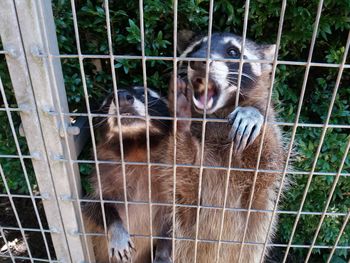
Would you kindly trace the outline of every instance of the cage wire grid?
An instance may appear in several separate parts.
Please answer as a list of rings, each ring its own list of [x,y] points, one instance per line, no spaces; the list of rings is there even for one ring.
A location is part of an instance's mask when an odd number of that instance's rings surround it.
[[[8,19],[2,25],[1,30],[4,47],[10,49],[8,58],[6,57],[11,74],[11,68],[14,64],[19,67],[15,70],[17,74],[24,74],[20,78],[12,79],[13,85],[16,92],[16,85],[20,84],[24,85],[20,88],[29,89],[26,91],[17,90],[16,98],[19,99],[18,103],[22,109],[21,114],[23,124],[29,121],[33,127],[32,131],[36,129],[40,118],[37,110],[40,100],[39,96],[35,101],[31,84],[38,80],[33,77],[29,78],[28,74],[30,62],[35,66],[30,56],[24,57],[24,51],[26,43],[23,41],[26,37],[25,31],[20,32],[19,24],[21,23],[19,17],[20,12],[24,19],[27,13],[34,16],[29,17],[28,22],[33,22],[36,27],[35,21],[30,21],[38,14],[35,3],[29,3],[10,1],[3,1],[0,9],[2,13],[0,17],[2,20]],[[62,213],[65,212],[57,207],[50,206],[46,202],[46,206],[54,209],[45,214],[49,220],[50,213],[58,212],[58,218],[51,219],[50,233],[53,241],[57,240],[58,233],[63,242],[58,246],[55,247],[55,251],[61,253],[61,257],[66,257],[68,252],[70,254],[65,227],[59,224],[62,223]],[[48,184],[37,173],[37,180],[42,179],[44,185],[52,189],[40,189],[42,193],[42,197],[45,195],[47,197],[41,199],[45,205],[45,201],[55,199],[56,203],[59,197],[57,193],[57,185],[54,184],[52,174],[55,168],[51,166],[46,172],[49,172],[45,176],[50,177],[52,185]],[[36,155],[36,158],[33,158],[33,164],[43,158],[48,157],[48,149],[49,145],[43,144],[38,147],[34,147],[34,149],[40,148],[41,152],[31,152],[32,156]],[[42,224],[39,216],[37,212],[36,203],[33,201],[38,223],[45,242],[48,262],[52,262],[50,252],[48,249],[46,238],[43,230],[41,226]],[[18,145],[18,139],[13,126],[13,121],[8,110],[8,117],[19,157],[21,157],[21,151]],[[21,158],[21,162],[32,200],[34,200],[32,191],[28,179],[23,160]],[[29,251],[28,253],[29,258],[23,257],[16,257],[23,259],[28,259],[32,262],[43,259],[34,259]],[[40,125],[38,132],[34,137],[39,134],[43,137],[43,133],[44,126]],[[33,30],[28,30],[33,36],[37,33],[39,28],[34,27]],[[8,108],[4,91],[1,85],[5,108]],[[59,156],[54,154],[49,157],[55,161],[59,161]],[[26,237],[23,235],[26,245],[27,250],[30,251],[30,248],[27,243]],[[31,54],[35,57],[37,49],[32,49]],[[42,166],[35,172],[42,172]],[[77,246],[74,253],[79,254]],[[37,41],[40,41],[40,36],[37,35]],[[48,109],[43,107],[44,114]],[[25,28],[29,24],[21,24]],[[11,27],[10,31],[6,31],[7,27]],[[38,69],[32,66],[31,70]],[[20,222],[18,224],[23,232]],[[58,155],[59,149],[55,149]],[[70,149],[67,156],[70,157]],[[47,161],[44,165],[50,165]],[[65,259],[71,261],[71,257]],[[58,223],[52,224],[54,220]],[[26,7],[25,4],[32,4]],[[9,45],[6,41],[12,42]],[[30,141],[27,141],[30,148]],[[26,13],[21,13],[24,9]],[[44,77],[45,72],[41,72]],[[25,97],[24,103],[22,97]],[[77,187],[76,181],[74,186]],[[36,143],[40,144],[40,140]],[[53,19],[48,23],[53,22]],[[74,219],[73,216],[69,219]],[[4,184],[7,183],[5,179]],[[64,185],[63,181],[60,183]],[[46,79],[43,80],[44,84]]]
[[[48,242],[43,227],[42,221],[40,217],[37,205],[34,196],[33,189],[31,185],[26,166],[24,162],[24,158],[22,156],[22,152],[20,148],[19,140],[18,140],[14,123],[12,116],[8,108],[9,108],[1,78],[0,79],[0,90],[6,111],[7,117],[11,128],[11,132],[13,137],[18,154],[21,166],[24,176],[27,187],[29,191],[29,198],[31,199],[36,217],[42,237],[44,241],[45,247],[48,257],[49,261],[51,261],[51,256],[49,250]],[[18,226],[27,248],[28,248],[28,254],[32,263],[33,261],[26,237],[23,230],[21,222],[18,215],[18,212],[14,203],[8,186],[6,180],[3,170],[2,166],[0,164],[0,170],[1,176],[5,189],[8,198],[11,204]],[[11,259],[14,257],[12,255]]]
[[[50,40],[44,32],[45,51],[36,55],[39,59],[46,61],[48,66],[53,85],[54,94],[59,97],[59,87],[53,61],[57,59],[70,58],[78,58],[79,62],[87,113],[79,113],[65,112],[58,102],[56,110],[48,112],[50,116],[59,118],[61,123],[65,123],[65,117],[88,117],[93,153],[93,160],[79,160],[73,158],[71,151],[67,151],[67,156],[60,156],[59,162],[68,163],[70,170],[74,172],[74,165],[86,163],[94,164],[97,174],[100,195],[98,200],[83,199],[78,196],[67,196],[64,201],[74,203],[78,208],[79,219],[82,219],[81,202],[97,202],[101,204],[104,228],[104,233],[86,233],[83,220],[80,220],[80,229],[71,234],[83,238],[86,247],[89,247],[87,237],[94,235],[108,237],[104,207],[104,203],[124,204],[126,211],[126,224],[129,231],[129,225],[128,204],[149,205],[149,213],[150,235],[140,235],[136,234],[131,236],[149,239],[153,248],[153,239],[169,239],[175,247],[177,239],[195,242],[195,251],[194,262],[197,262],[197,248],[198,242],[218,243],[216,262],[219,262],[220,244],[240,244],[240,250],[239,259],[242,263],[242,251],[245,246],[263,245],[264,249],[259,262],[263,262],[263,255],[267,247],[277,247],[286,248],[283,263],[287,261],[290,248],[302,248],[309,249],[305,262],[309,261],[313,249],[332,249],[326,261],[330,262],[336,249],[350,249],[350,246],[339,246],[338,243],[350,218],[350,213],[327,212],[336,186],[340,177],[349,177],[350,173],[342,173],[343,167],[350,148],[349,141],[337,172],[316,172],[315,170],[327,130],[331,128],[349,129],[350,125],[329,124],[334,103],[344,69],[350,68],[350,64],[345,64],[350,44],[350,33],[347,40],[344,55],[341,63],[318,63],[312,62],[313,51],[316,43],[319,23],[323,5],[323,0],[319,1],[307,62],[295,61],[284,61],[278,60],[278,53],[287,1],[282,1],[280,20],[276,42],[277,46],[273,61],[244,59],[244,48],[247,31],[250,0],[246,0],[241,48],[242,52],[240,59],[211,59],[210,54],[214,1],[210,0],[208,31],[208,47],[206,58],[186,58],[177,56],[177,1],[173,1],[174,19],[174,27],[173,38],[174,44],[173,57],[145,56],[145,39],[143,9],[143,0],[139,1],[141,45],[141,56],[114,55],[108,0],[104,0],[109,55],[99,55],[83,54],[81,50],[77,14],[74,0],[71,0],[72,16],[77,50],[77,54],[62,54],[56,53],[50,49]],[[214,61],[239,62],[238,91],[240,88],[243,64],[251,62],[262,63],[268,63],[273,65],[272,78],[274,79],[277,66],[282,65],[304,66],[305,70],[297,111],[294,123],[282,122],[269,123],[265,114],[262,136],[264,139],[267,124],[292,127],[287,158],[283,171],[259,169],[259,163],[263,145],[263,138],[260,144],[257,163],[255,169],[245,169],[231,166],[231,155],[228,167],[219,167],[207,166],[203,164],[204,154],[205,128],[207,122],[226,122],[226,120],[207,118],[205,108],[203,118],[182,118],[176,116],[176,108],[174,110],[175,116],[158,118],[147,116],[148,108],[145,107],[146,117],[142,118],[147,122],[147,162],[128,162],[124,160],[123,144],[120,145],[121,157],[121,162],[101,160],[97,157],[96,143],[93,126],[93,118],[115,116],[115,115],[91,113],[83,61],[92,58],[109,59],[112,73],[113,92],[116,97],[118,91],[114,62],[120,59],[141,60],[146,106],[148,101],[147,86],[147,73],[146,62],[152,60],[173,61],[174,71],[177,76],[177,66],[179,61],[206,61],[205,99],[207,98],[209,70],[209,62]],[[36,200],[44,200],[48,197],[41,195],[35,197],[30,185],[24,160],[34,160],[38,157],[32,152],[28,155],[23,155],[19,146],[16,130],[11,114],[24,111],[21,107],[12,108],[8,105],[3,85],[0,79],[0,88],[5,107],[0,110],[6,112],[16,146],[17,155],[0,155],[0,158],[12,158],[20,160],[30,195],[11,194],[2,167],[0,166],[1,177],[7,194],[0,194],[0,197],[7,197],[10,201],[18,227],[10,227],[0,226],[0,233],[6,244],[8,243],[3,231],[10,230],[20,231],[27,247],[28,257],[13,256],[10,250],[8,257],[12,262],[20,259],[45,262],[63,262],[51,258],[46,234],[57,235],[57,231],[50,229],[44,229],[36,206]],[[248,209],[226,207],[228,184],[231,171],[254,172],[254,183],[259,172],[282,173],[282,182],[288,174],[308,175],[308,179],[298,211],[291,211],[279,210],[277,205],[282,192],[282,183],[273,210],[260,210],[251,208],[254,190],[251,191]],[[151,166],[173,167],[173,188],[174,194],[176,189],[176,169],[180,167],[189,167],[199,169],[198,201],[201,196],[201,183],[204,169],[213,169],[226,171],[225,197],[223,206],[211,206],[183,204],[177,204],[174,196],[172,203],[158,203],[151,200]],[[152,163],[150,159],[149,122],[153,119],[173,120],[174,124],[173,132],[177,133],[177,121],[184,120],[198,121],[203,122],[201,140],[200,165],[185,165],[176,163],[176,136],[174,136],[174,164]],[[299,119],[302,108],[305,91],[311,67],[335,68],[339,69],[336,81],[325,122],[321,124],[299,123]],[[288,244],[261,242],[249,242],[245,240],[250,213],[270,213],[273,217],[277,214],[297,215],[293,227]],[[152,226],[152,208],[155,205],[172,207],[173,211],[178,207],[196,208],[196,231],[195,238],[179,238],[174,231],[171,237],[161,237],[153,235]],[[322,128],[320,139],[312,166],[311,171],[298,171],[288,170],[288,165],[296,133],[298,127]],[[118,201],[104,200],[102,195],[99,164],[120,164],[122,168],[125,201]],[[133,201],[127,200],[125,165],[147,165],[148,187],[149,202]],[[315,212],[302,211],[313,176],[333,176],[335,179],[331,188],[323,211]],[[221,211],[221,223],[219,240],[208,240],[198,238],[200,208],[216,209]],[[225,211],[240,211],[248,212],[242,241],[229,240],[222,240],[223,223]],[[317,215],[321,217],[311,244],[293,244],[293,240],[301,215]],[[344,218],[343,223],[336,240],[333,246],[317,245],[316,241],[323,222],[326,216],[340,216]],[[32,201],[40,228],[23,228],[12,198],[26,198]],[[33,257],[25,236],[26,231],[38,232],[42,234],[48,259],[43,259]],[[38,1],[35,5],[41,29],[45,32],[49,31],[46,24],[45,11],[42,2]],[[265,112],[267,112],[272,98],[273,84],[272,80]],[[65,147],[70,148],[67,129],[63,129]],[[117,119],[119,126],[124,116],[120,115],[117,99]],[[0,55],[11,56],[11,52],[7,50],[1,50]],[[78,182],[73,176],[75,192],[79,192]],[[87,252],[87,262],[94,261]],[[240,97],[236,96],[236,106],[239,102]],[[127,116],[127,118],[141,118],[138,116]],[[175,213],[173,213],[173,224],[175,224]],[[122,143],[122,135],[120,131],[119,138]],[[232,153],[233,143],[231,143],[230,153]],[[154,256],[152,250],[151,255],[152,261]],[[271,230],[272,222],[268,228]],[[69,253],[73,253],[73,247]],[[174,79],[175,92],[176,84]],[[176,96],[174,106],[176,106]]]

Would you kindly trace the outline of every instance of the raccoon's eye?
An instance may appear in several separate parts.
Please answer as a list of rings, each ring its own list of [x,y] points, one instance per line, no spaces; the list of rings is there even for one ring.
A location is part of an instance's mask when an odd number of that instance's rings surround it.
[[[239,50],[235,47],[231,47],[227,49],[227,54],[231,57],[236,58],[234,57],[239,57],[240,55],[240,54]]]

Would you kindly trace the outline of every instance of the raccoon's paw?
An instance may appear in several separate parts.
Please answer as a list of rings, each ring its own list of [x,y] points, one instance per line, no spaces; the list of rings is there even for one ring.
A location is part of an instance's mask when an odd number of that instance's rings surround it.
[[[132,259],[131,258],[132,249],[136,249],[131,239],[129,234],[123,226],[121,222],[117,222],[112,224],[109,228],[108,232],[109,242],[108,249],[110,258],[112,259],[116,258],[117,262],[128,262]]]
[[[231,130],[229,134],[230,139],[234,141],[234,152],[241,152],[251,144],[252,144],[259,134],[264,120],[263,115],[259,111],[259,110],[253,107],[237,107],[228,117],[228,122],[232,126]]]
[[[192,102],[191,95],[191,90],[187,87],[187,83],[183,80],[179,78],[177,78],[177,96],[176,115],[177,117],[190,118],[192,114],[191,113],[191,100]],[[190,130],[191,121],[187,120],[178,120],[178,129],[182,131],[186,130]]]
[[[177,78],[177,108],[176,106],[177,111],[176,112],[178,117],[191,117],[191,92],[189,88],[187,88],[187,83],[183,80],[179,78]]]

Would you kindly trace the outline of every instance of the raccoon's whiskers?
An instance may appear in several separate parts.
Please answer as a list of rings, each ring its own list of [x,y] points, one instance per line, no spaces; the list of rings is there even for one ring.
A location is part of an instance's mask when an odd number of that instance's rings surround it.
[[[108,118],[103,118],[103,119],[94,124],[93,127],[96,128],[102,126],[102,124],[104,124],[106,122]]]
[[[247,74],[242,72],[241,75],[253,81],[254,82],[256,82],[256,79],[253,77]],[[229,72],[228,75],[235,75],[239,76],[239,73],[237,72]]]
[[[152,107],[153,106],[157,103],[159,103],[157,102],[161,99],[159,98],[158,98],[154,100],[153,101],[148,103],[148,108]]]
[[[228,85],[231,86],[236,86],[237,87],[238,86],[237,82],[232,81],[228,81]],[[242,89],[240,89],[239,92],[240,95],[244,95]]]

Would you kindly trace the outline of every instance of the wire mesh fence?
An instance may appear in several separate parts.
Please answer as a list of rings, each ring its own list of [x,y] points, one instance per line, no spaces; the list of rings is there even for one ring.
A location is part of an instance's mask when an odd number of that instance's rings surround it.
[[[114,1],[101,1],[85,3],[78,1],[33,1],[5,0],[0,3],[0,21],[2,69],[0,76],[1,105],[0,112],[4,125],[2,143],[6,144],[0,152],[0,196],[4,219],[0,220],[1,250],[0,258],[6,262],[38,261],[45,262],[96,262],[90,238],[95,236],[110,240],[108,218],[105,212],[107,204],[123,206],[125,211],[125,227],[135,240],[146,240],[152,249],[159,240],[170,240],[172,244],[172,258],[176,263],[176,247],[180,241],[193,243],[193,257],[187,262],[199,262],[200,247],[204,244],[215,244],[216,257],[211,261],[219,262],[223,246],[238,246],[237,262],[248,262],[244,255],[245,247],[259,247],[262,252],[257,262],[348,262],[349,212],[346,201],[334,205],[335,195],[347,200],[349,193],[349,119],[333,121],[335,109],[340,117],[346,117],[347,107],[338,106],[342,98],[348,106],[348,97],[340,94],[340,89],[348,90],[348,70],[350,66],[347,62],[350,42],[350,33],[346,31],[341,53],[337,61],[314,61],[324,9],[332,8],[321,0],[317,2],[310,32],[305,60],[279,58],[283,39],[286,13],[290,7],[286,0],[278,2],[275,44],[276,48],[272,60],[248,58],[244,55],[251,10],[256,6],[253,0],[242,3],[241,55],[236,59],[214,58],[211,51],[213,27],[216,31],[214,16],[224,1],[206,1],[207,48],[205,57],[186,57],[178,55],[178,27],[182,26],[183,3],[173,1],[166,4],[173,19],[172,32],[168,32],[168,52],[156,53],[149,48],[148,34],[153,24],[145,24],[150,18],[149,13],[155,12],[148,1],[137,3],[136,17],[129,17],[128,37],[119,41],[129,42],[132,49],[137,51],[129,53],[118,47],[118,34],[125,30],[118,25],[119,18],[129,16],[123,10],[117,10]],[[207,125],[227,123],[227,119],[210,117],[205,106],[202,118],[177,116],[175,97],[174,116],[151,116],[145,106],[144,116],[122,115],[116,98],[116,114],[96,112],[108,89],[117,98],[121,86],[130,86],[133,72],[138,71],[135,81],[144,87],[144,104],[148,106],[150,98],[146,88],[160,81],[161,77],[154,72],[154,65],[159,63],[158,68],[172,68],[165,74],[178,76],[182,71],[178,64],[192,61],[205,61],[205,86],[204,97],[207,102],[210,68],[211,62],[238,63],[238,81],[235,104],[239,105],[243,66],[252,63],[272,65],[272,80],[269,88],[259,146],[257,150],[256,166],[244,168],[236,166],[232,159],[235,144],[230,142],[227,166],[206,164],[205,157]],[[172,163],[165,163],[152,160],[150,132],[152,120],[173,122],[172,132],[177,135],[179,122],[189,120],[193,123],[201,123],[199,160],[198,164],[177,163],[178,156],[183,154],[175,148],[179,143],[175,135],[173,141]],[[124,143],[122,131],[118,132],[120,160],[99,159],[99,142],[95,119],[114,117],[121,128],[123,119],[143,119],[146,124],[145,161],[129,161],[125,153],[128,145]],[[300,68],[301,91],[296,96],[292,117],[285,120],[269,121],[267,112],[274,98],[276,82],[282,81],[278,75],[293,67]],[[311,70],[331,70],[332,86],[325,98],[327,106],[323,108],[321,121],[305,120],[304,113]],[[195,209],[194,236],[178,236],[175,230],[169,236],[159,236],[154,232],[157,206],[171,209],[172,225],[177,225],[176,211],[180,208]],[[282,169],[265,169],[260,166],[268,124],[284,130],[288,139],[285,146],[286,160]],[[260,174],[281,175],[272,209],[260,209],[253,206],[256,181]],[[247,196],[247,205],[243,207],[228,206],[229,183],[235,172],[252,173],[252,187]],[[225,174],[224,186],[221,190],[224,195],[223,204],[202,204],[203,175],[207,171],[219,171]],[[183,204],[176,199],[178,171],[189,168],[199,171],[195,202]],[[103,196],[103,165],[120,166],[122,177],[122,200],[111,200]],[[152,177],[155,169],[171,169],[172,200],[165,202],[153,201]],[[145,199],[135,200],[129,196],[127,167],[144,167],[147,178]],[[228,213],[245,213],[242,235],[237,241],[225,239],[224,220]],[[214,239],[202,237],[200,216],[203,210],[218,211],[219,236]],[[268,215],[270,219],[264,241],[253,241],[248,238],[250,217],[255,214]],[[97,233],[88,231],[82,208],[87,202],[100,206],[103,231]],[[129,218],[135,216],[135,208],[145,211],[144,225],[150,227],[147,233],[132,233]],[[82,194],[90,190],[85,175],[95,170],[99,196],[93,200]],[[291,159],[300,141],[312,149],[311,154]],[[267,236],[274,228],[273,218],[277,216],[287,225],[278,226],[277,237],[271,241]],[[304,239],[299,236],[306,234],[297,228],[306,224],[311,217],[317,225],[310,226],[312,234]],[[323,193],[310,199],[310,191],[319,186],[314,182],[327,181],[326,187],[318,191]],[[283,199],[283,192],[298,188],[299,196],[292,201]],[[79,19],[89,19],[89,15],[100,19],[83,30]],[[339,155],[324,158],[328,146],[333,143]],[[303,169],[292,168],[291,164],[307,158],[308,167]],[[332,140],[333,131],[341,131],[343,141]],[[156,252],[151,249],[145,262],[154,262]],[[320,160],[337,164],[323,169],[319,167]],[[330,237],[324,237],[325,228],[335,228]],[[304,178],[302,185],[289,178]],[[312,131],[309,137],[299,131],[308,129]],[[286,191],[283,181],[293,181]],[[100,46],[94,53],[88,44]],[[103,35],[102,39],[94,40],[94,33]],[[272,251],[267,259],[263,256],[267,250]],[[282,231],[288,238],[280,238]],[[160,44],[153,49],[163,49]],[[93,73],[96,79],[91,81]],[[344,186],[340,189],[340,180]],[[314,207],[309,205],[318,202]]]

